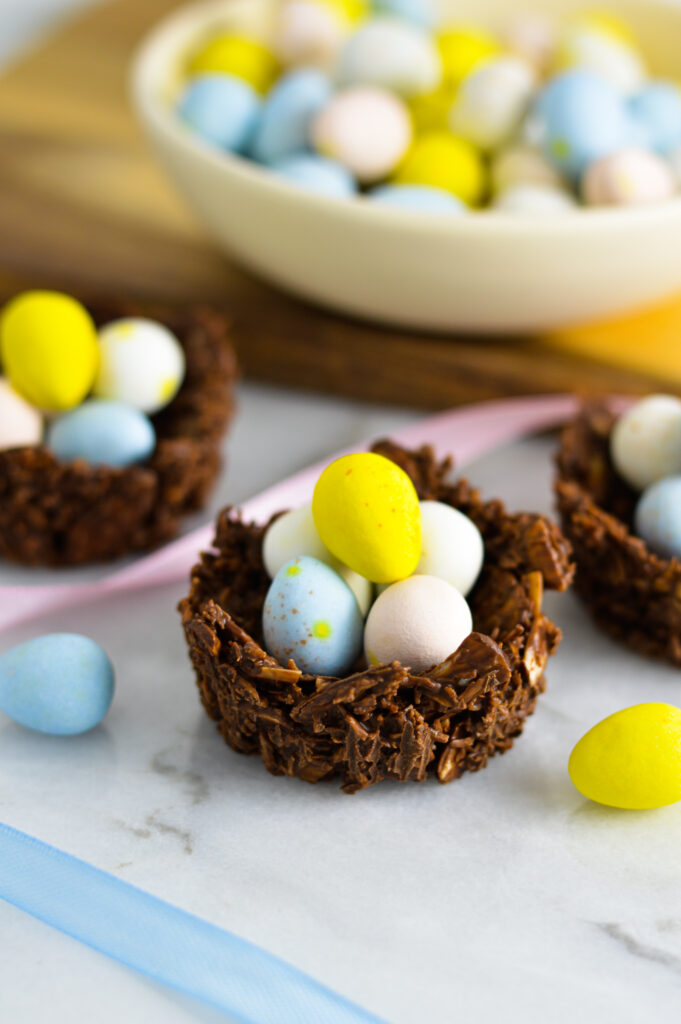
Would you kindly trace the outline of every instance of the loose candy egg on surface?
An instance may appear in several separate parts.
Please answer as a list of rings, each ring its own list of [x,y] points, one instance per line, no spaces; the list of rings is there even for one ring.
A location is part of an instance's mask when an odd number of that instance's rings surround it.
[[[114,671],[108,656],[96,642],[84,636],[64,633],[40,636],[0,654],[0,710],[24,727],[47,734],[65,736],[76,735],[90,730],[100,723],[108,712],[114,694]]]
[[[259,40],[237,35],[227,34],[218,36],[208,41],[190,60],[188,70],[193,75],[209,75],[216,74],[231,75],[248,83],[256,92],[263,93],[269,89],[278,71],[277,61]]]
[[[584,175],[581,188],[583,200],[589,205],[637,205],[660,202],[671,198],[677,189],[671,166],[656,154],[644,149],[630,148],[609,155],[591,164]]]
[[[551,185],[537,183],[535,184],[520,184],[514,185],[498,193],[494,200],[492,209],[496,212],[512,215],[525,216],[538,218],[542,217],[561,216],[574,213],[577,207],[575,199],[563,189]]]
[[[443,30],[438,36],[437,43],[442,62],[444,82],[450,86],[456,86],[481,63],[498,54],[501,49],[499,40],[486,30],[471,26],[454,26]]]
[[[421,520],[418,496],[411,480],[403,470],[390,460],[375,453],[363,452],[342,457],[326,468],[319,478],[315,487],[312,504],[314,521],[323,543],[341,562],[374,583],[389,583],[409,576],[417,566],[421,545]]]
[[[665,703],[644,703],[627,708],[604,719],[583,736],[571,753],[568,769],[571,780],[580,793],[593,801],[609,806],[627,809],[653,809],[681,801],[681,709]]]
[[[9,382],[0,376],[0,451],[21,447],[39,445],[42,439],[44,427],[43,419],[39,411],[14,390]]]
[[[251,155],[260,162],[267,163],[304,150],[309,147],[311,126],[315,117],[331,99],[332,88],[328,76],[314,68],[305,68],[291,72],[280,79],[267,96],[250,148]]]
[[[57,458],[66,461],[81,459],[93,465],[105,465],[113,467],[125,467],[144,460],[152,454],[156,441],[154,428],[147,416],[140,411],[123,403],[101,399],[91,399],[76,409],[57,418],[48,426],[47,445]]]
[[[466,212],[467,207],[451,193],[443,189],[430,186],[408,185],[383,185],[369,193],[368,198],[373,202],[387,207],[406,209],[424,213],[449,216],[453,215],[457,216]]]
[[[482,568],[484,557],[484,543],[480,532],[472,520],[456,509],[444,503],[433,501],[422,501],[420,505],[422,525],[421,555],[415,571],[418,575],[439,577],[457,589],[464,597],[469,593],[476,581]]]
[[[184,350],[175,335],[162,324],[145,318],[125,318],[106,325],[99,330],[100,363],[93,391],[100,398],[114,399],[149,414],[154,413],[170,403],[180,389],[185,376],[186,364]]]
[[[681,559],[681,476],[668,476],[653,483],[643,492],[636,506],[634,517],[634,524],[636,532],[646,543],[651,550],[662,557]]]
[[[344,165],[362,183],[368,184],[381,180],[394,170],[409,149],[412,133],[411,124],[407,108],[399,98],[382,89],[371,87],[356,87],[338,93],[314,120],[311,131],[312,142],[319,153]]]
[[[385,664],[397,661],[417,672],[422,672],[444,661],[456,651],[472,630],[472,617],[467,602],[460,592],[444,580],[433,576],[415,575],[391,585],[379,595],[369,613],[365,629],[365,654],[370,665]]]
[[[285,564],[276,575],[267,594],[263,611],[263,629],[266,649],[284,665],[292,658],[302,671],[308,674],[338,676],[350,670],[360,653],[362,644],[362,619],[356,599],[351,590],[329,566],[314,558],[301,556]]]
[[[387,16],[377,16],[364,23],[346,42],[339,56],[337,71],[338,81],[343,85],[370,85],[386,89],[406,97],[429,93],[438,87],[442,79],[442,66],[440,56],[434,42],[428,34],[399,18]]]
[[[357,190],[355,179],[347,168],[338,162],[318,155],[302,153],[285,157],[268,165],[271,171],[302,189],[335,199],[345,199],[354,196]]]
[[[610,453],[613,464],[619,475],[635,489],[642,490],[663,477],[681,473],[681,399],[666,395],[651,395],[637,402],[618,419],[610,435]]]
[[[396,184],[433,186],[450,192],[469,205],[480,203],[486,187],[486,170],[480,154],[472,144],[447,132],[431,132],[418,137],[394,177]]]
[[[645,144],[663,156],[667,156],[681,145],[681,88],[669,82],[652,82],[631,98],[629,108],[634,118],[642,127]]]
[[[578,27],[567,32],[557,48],[555,63],[558,70],[562,71],[574,68],[581,68],[598,74],[622,95],[628,96],[640,89],[646,78],[646,71],[641,58],[634,48],[611,35],[594,29]]]
[[[493,193],[498,193],[517,185],[547,185],[556,188],[563,188],[563,179],[554,166],[548,161],[540,150],[527,144],[517,143],[497,152],[491,166],[491,187]]]
[[[91,389],[97,370],[99,355],[95,325],[86,309],[74,299],[64,294],[46,291],[33,291],[20,294],[7,304],[0,320],[0,354],[5,374],[15,390],[31,404],[48,411],[64,411],[78,405]]]
[[[230,152],[243,152],[249,144],[257,123],[260,106],[258,95],[249,83],[231,74],[200,74],[189,82],[179,101],[177,109],[178,116],[204,141]]]
[[[490,59],[463,80],[450,111],[449,125],[454,134],[466,139],[483,150],[492,150],[508,140],[516,131],[529,105],[535,84],[535,73],[529,64],[521,58],[512,55]]]

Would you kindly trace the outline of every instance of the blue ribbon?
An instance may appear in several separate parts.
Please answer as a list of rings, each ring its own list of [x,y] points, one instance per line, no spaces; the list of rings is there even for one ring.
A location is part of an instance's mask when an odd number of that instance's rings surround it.
[[[0,898],[108,956],[148,976],[226,1012],[245,1024],[386,1024],[278,958],[247,941],[159,899],[99,869],[41,841],[0,823]]]

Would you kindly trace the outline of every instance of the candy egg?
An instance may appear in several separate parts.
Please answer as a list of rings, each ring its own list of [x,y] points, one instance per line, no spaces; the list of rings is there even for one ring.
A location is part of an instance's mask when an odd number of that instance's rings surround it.
[[[499,53],[501,48],[498,39],[484,30],[471,26],[461,26],[445,29],[439,34],[437,42],[442,62],[444,81],[451,86],[456,86],[481,63]]]
[[[373,202],[386,206],[411,210],[424,213],[443,215],[459,215],[467,211],[466,205],[446,190],[430,186],[408,185],[383,185],[369,193],[368,198]]]
[[[646,77],[645,67],[638,53],[630,46],[611,35],[594,29],[577,27],[567,32],[559,44],[556,55],[556,67],[560,70],[579,68],[596,73],[623,95],[630,95],[640,89]]]
[[[228,34],[217,36],[204,45],[190,60],[188,71],[194,75],[208,75],[217,74],[230,75],[245,81],[257,92],[264,93],[269,89],[277,73],[278,68],[276,59],[262,44],[259,40],[248,37]]]
[[[24,727],[47,734],[65,736],[75,735],[88,731],[100,723],[108,712],[114,694],[114,671],[109,658],[97,643],[85,636],[65,633],[41,636],[13,648],[0,655],[0,710]]]
[[[670,476],[659,480],[647,487],[641,496],[635,509],[634,522],[636,532],[647,544],[650,549],[664,558],[674,558],[681,559],[681,476]]]
[[[371,183],[386,177],[397,165],[408,150],[411,140],[411,124],[407,108],[399,98],[382,89],[370,87],[357,87],[337,94],[314,120],[311,131],[312,144],[322,155],[336,160],[348,168],[361,183]]]
[[[380,594],[369,612],[365,628],[365,652],[369,665],[388,664],[396,660],[416,673],[422,672],[444,661],[457,650],[472,630],[472,617],[467,602],[460,592],[444,580],[433,576],[415,575],[394,584]]]
[[[681,801],[681,709],[665,703],[644,703],[616,712],[600,722],[584,735],[574,748],[569,759],[568,769],[571,780],[580,793],[597,803],[625,809],[653,809]]]
[[[0,353],[6,375],[15,390],[33,405],[51,411],[63,411],[78,405],[91,389],[97,368],[99,356],[95,326],[87,310],[73,298],[57,292],[31,291],[19,295],[6,306],[0,320]]]
[[[432,92],[409,98],[409,109],[414,127],[417,133],[446,130],[448,126],[450,111],[455,97],[455,88],[444,84]]]
[[[490,59],[463,80],[450,111],[449,125],[454,134],[466,139],[483,150],[493,150],[511,137],[515,132],[530,102],[535,83],[535,73],[527,62],[515,55]]]
[[[15,391],[7,380],[0,376],[0,451],[27,446],[32,446],[40,444],[43,434],[43,420],[40,412],[27,402]]]
[[[273,33],[273,49],[279,60],[286,66],[311,66],[324,67],[329,65],[340,48],[350,29],[352,22],[363,9],[363,5],[351,10],[350,5],[330,0],[287,0],[279,6]]]
[[[117,400],[149,414],[155,413],[173,400],[184,379],[186,366],[184,350],[175,335],[163,324],[143,318],[126,318],[108,324],[99,330],[100,363],[93,391],[98,397]]]
[[[670,154],[669,158],[670,166],[676,182],[677,188],[681,188],[681,146],[680,146]]]
[[[630,99],[629,107],[634,118],[643,128],[644,140],[647,146],[663,156],[667,156],[681,145],[681,89],[674,84],[666,82],[652,82]]]
[[[395,183],[402,184],[431,186],[447,190],[469,205],[475,205],[482,199],[486,186],[486,172],[480,154],[467,140],[457,138],[448,132],[431,132],[418,137],[395,175]]]
[[[154,450],[156,441],[154,428],[150,421],[141,411],[118,402],[101,399],[91,399],[78,408],[54,420],[48,428],[47,445],[57,458],[66,461],[82,459],[93,465],[105,465],[115,467],[124,467],[148,458]]]
[[[635,489],[642,490],[663,477],[681,473],[681,399],[666,395],[651,395],[637,402],[617,420],[610,437],[610,453],[613,464],[619,475]]]
[[[442,65],[438,51],[430,36],[402,19],[388,16],[377,16],[364,23],[346,42],[339,56],[337,73],[339,82],[344,85],[370,85],[387,89],[406,97],[427,93],[437,88],[442,78]]]
[[[267,163],[306,149],[310,141],[310,130],[314,118],[330,100],[332,90],[328,76],[315,69],[308,68],[294,71],[280,79],[267,97],[251,146],[251,154],[259,161]]]
[[[265,600],[263,612],[263,628],[266,650],[285,665],[291,658],[304,673],[325,676],[339,676],[349,671],[361,652],[362,640],[362,618],[354,594],[338,575],[328,566],[314,558],[303,556],[286,563],[275,576]]]
[[[373,0],[373,6],[379,12],[394,15],[404,19],[424,29],[431,29],[437,21],[436,0]]]
[[[472,520],[455,508],[437,501],[421,501],[422,538],[420,558],[415,572],[420,575],[439,577],[455,587],[464,597],[470,592],[480,573],[484,558],[484,544],[480,532]]]
[[[301,188],[331,198],[341,199],[352,197],[356,192],[356,184],[354,178],[346,167],[336,161],[312,154],[302,154],[290,155],[270,164],[270,170]]]
[[[528,14],[515,17],[507,27],[504,33],[504,42],[509,49],[529,62],[539,74],[545,73],[553,60],[556,44],[556,29],[554,23],[549,19],[539,14]]]
[[[177,109],[178,116],[198,135],[207,142],[230,152],[242,152],[247,146],[256,127],[260,105],[260,101],[255,91],[249,83],[230,74],[202,74],[188,84],[180,99]]]
[[[492,209],[496,212],[507,214],[537,217],[559,216],[575,212],[577,205],[573,197],[563,189],[548,184],[532,183],[514,185],[498,193],[494,200]]]
[[[312,508],[315,525],[324,544],[340,561],[362,576],[376,583],[388,583],[409,576],[414,570],[420,557],[421,537],[421,520],[418,498],[412,481],[403,470],[390,460],[378,454],[364,452],[341,457],[325,469],[318,480],[313,495]]]
[[[676,192],[676,184],[670,165],[656,154],[644,149],[629,148],[612,154],[597,161],[588,167],[583,179],[581,189],[584,201],[589,205],[636,205],[660,202],[669,198]]]
[[[563,185],[563,180],[555,168],[538,149],[527,144],[516,144],[500,151],[495,157],[491,166],[491,184],[493,193],[499,193],[517,185],[545,185],[560,189]]]

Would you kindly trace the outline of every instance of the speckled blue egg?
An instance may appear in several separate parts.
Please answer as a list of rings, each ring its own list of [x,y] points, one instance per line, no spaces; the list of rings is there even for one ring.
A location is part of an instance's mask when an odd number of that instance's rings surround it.
[[[331,98],[332,88],[329,78],[319,70],[309,68],[294,71],[283,77],[268,95],[251,146],[251,155],[261,163],[270,163],[288,155],[304,151],[309,144],[310,127],[313,120]]]
[[[425,29],[432,29],[437,21],[436,0],[373,0],[372,6],[378,13],[395,15]]]
[[[372,190],[368,196],[371,201],[387,206],[440,215],[459,215],[466,212],[466,206],[456,197],[451,193],[434,186],[400,185],[385,185]]]
[[[574,179],[578,178],[591,163],[631,144],[634,129],[631,115],[622,96],[604,79],[590,71],[577,69],[560,74],[548,84],[539,98],[533,115],[541,126],[541,143],[548,158],[561,172]]]
[[[62,736],[76,735],[92,729],[102,721],[109,710],[114,695],[114,670],[106,653],[95,641],[83,635],[63,633],[41,636],[15,647],[0,655],[0,710],[22,726],[39,732]]]
[[[356,194],[357,188],[354,178],[344,166],[337,162],[327,158],[310,154],[296,154],[274,162],[270,166],[271,170],[302,189],[332,198],[349,198]]]
[[[301,556],[286,563],[276,575],[267,594],[263,611],[263,629],[266,649],[284,665],[292,658],[303,672],[314,675],[340,676],[350,670],[361,650],[363,638],[363,624],[357,601],[352,591],[336,572],[317,559],[307,556]]]
[[[663,156],[670,154],[674,149],[681,145],[681,89],[669,82],[651,82],[629,101],[629,107],[635,122],[640,125],[647,146]]]
[[[650,485],[642,494],[635,509],[634,521],[635,531],[648,545],[652,551],[664,557],[681,559],[681,476],[677,475],[664,478]]]
[[[222,149],[233,152],[242,152],[248,146],[257,124],[261,102],[253,87],[243,79],[227,74],[208,74],[198,76],[188,84],[177,106],[179,117],[203,140]]]
[[[152,454],[156,443],[155,430],[149,418],[139,410],[120,402],[101,399],[92,399],[66,414],[54,420],[48,429],[47,446],[60,459],[66,461],[82,459],[94,465],[105,465],[115,467],[125,467],[144,460]]]

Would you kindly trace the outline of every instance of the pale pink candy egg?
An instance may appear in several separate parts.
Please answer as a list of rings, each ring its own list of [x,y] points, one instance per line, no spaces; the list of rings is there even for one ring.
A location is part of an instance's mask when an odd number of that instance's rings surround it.
[[[332,6],[319,3],[314,0],[286,0],[279,9],[272,42],[273,51],[283,66],[297,66],[301,65],[328,66],[334,59],[347,35],[347,29]]]
[[[362,184],[374,183],[388,176],[397,166],[408,150],[412,137],[412,124],[406,105],[396,96],[382,89],[371,87],[356,87],[337,94],[317,117],[312,126],[312,142],[318,153],[344,164]]]
[[[632,205],[654,203],[669,199],[676,192],[676,183],[669,163],[646,149],[630,148],[612,154],[594,163],[587,169],[582,182],[582,196],[587,205]]]
[[[550,19],[539,14],[525,14],[517,17],[509,24],[504,34],[504,40],[508,49],[522,57],[534,66],[538,73],[543,75],[548,69],[552,62],[556,46],[556,27]]]

